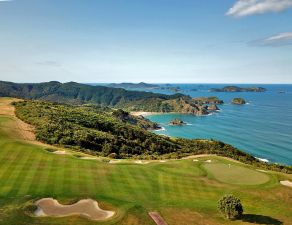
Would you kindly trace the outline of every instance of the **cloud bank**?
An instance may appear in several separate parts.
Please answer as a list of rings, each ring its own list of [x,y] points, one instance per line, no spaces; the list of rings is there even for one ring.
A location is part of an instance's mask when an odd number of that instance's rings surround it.
[[[265,13],[270,12],[279,12],[292,7],[292,0],[238,0],[234,5],[234,6],[230,8],[226,14],[226,15],[230,16],[239,17]]]

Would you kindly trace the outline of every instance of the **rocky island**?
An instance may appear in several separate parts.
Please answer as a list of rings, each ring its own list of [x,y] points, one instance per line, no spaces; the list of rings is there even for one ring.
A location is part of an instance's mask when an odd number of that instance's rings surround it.
[[[219,99],[218,97],[212,96],[210,97],[201,97],[191,99],[193,100],[195,104],[201,104],[199,105],[208,104],[206,105],[210,104],[213,104],[220,105],[224,103],[224,101]]]
[[[177,119],[174,119],[170,121],[170,125],[179,126],[187,125],[186,124],[183,120],[179,119],[175,118]]]
[[[232,100],[232,104],[241,105],[247,104],[246,103],[245,99],[241,98],[235,98]]]
[[[265,88],[261,87],[246,87],[230,86],[225,86],[227,87],[219,88],[212,88],[208,91],[213,92],[265,92],[266,90]]]

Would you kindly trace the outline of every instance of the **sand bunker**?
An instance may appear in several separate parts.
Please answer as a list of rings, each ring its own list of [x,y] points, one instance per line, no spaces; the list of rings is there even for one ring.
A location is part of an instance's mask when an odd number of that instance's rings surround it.
[[[147,164],[151,162],[139,160],[137,160],[133,163],[140,164]]]
[[[292,182],[291,182],[287,180],[283,181],[280,181],[281,184],[285,186],[292,187]]]
[[[58,150],[53,152],[52,153],[60,155],[64,155],[69,154],[65,151]]]
[[[259,169],[255,169],[260,172],[268,173],[268,171]]]
[[[124,162],[121,160],[110,160],[109,163],[112,164]]]
[[[213,161],[211,160],[207,160],[204,162],[210,163]]]
[[[89,160],[97,160],[97,158],[89,157],[80,157],[80,159]]]
[[[74,204],[70,205],[62,205],[56,200],[52,198],[44,198],[36,202],[36,206],[39,208],[34,212],[35,216],[42,217],[46,216],[53,217],[63,217],[77,215],[85,217],[92,220],[103,220],[107,219],[111,217],[116,213],[112,211],[107,211],[100,209],[97,202],[91,199],[89,199],[81,200]]]
[[[200,160],[195,159],[192,161],[197,162]]]

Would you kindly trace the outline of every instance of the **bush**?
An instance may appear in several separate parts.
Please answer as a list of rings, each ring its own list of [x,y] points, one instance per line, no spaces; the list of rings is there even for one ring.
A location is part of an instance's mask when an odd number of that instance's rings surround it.
[[[232,195],[225,195],[219,200],[218,204],[218,208],[221,213],[224,214],[227,219],[237,219],[241,217],[243,212],[243,208],[239,198],[236,197]]]

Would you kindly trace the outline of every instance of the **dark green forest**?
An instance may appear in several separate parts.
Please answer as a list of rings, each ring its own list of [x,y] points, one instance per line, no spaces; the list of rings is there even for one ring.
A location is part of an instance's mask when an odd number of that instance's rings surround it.
[[[191,155],[198,154],[215,154],[232,158],[248,164],[252,164],[261,168],[270,169],[290,173],[292,172],[291,167],[274,164],[269,164],[261,162],[252,156],[239,150],[232,146],[216,140],[207,140],[175,138],[154,134],[146,129],[155,129],[158,125],[139,117],[135,117],[122,110],[118,110],[107,107],[92,105],[69,105],[40,101],[27,100],[14,103],[17,117],[26,122],[35,126],[37,139],[48,144],[68,147],[77,151],[85,152],[94,155],[121,158],[158,159],[180,158]]]

